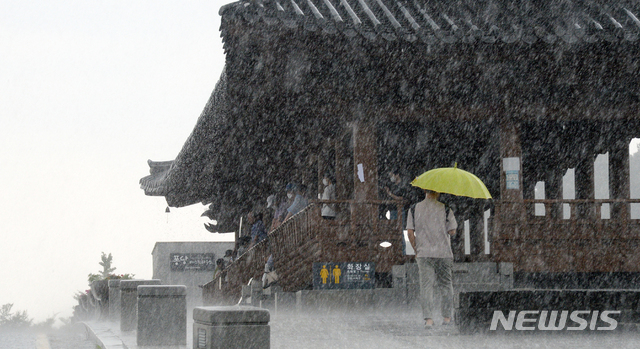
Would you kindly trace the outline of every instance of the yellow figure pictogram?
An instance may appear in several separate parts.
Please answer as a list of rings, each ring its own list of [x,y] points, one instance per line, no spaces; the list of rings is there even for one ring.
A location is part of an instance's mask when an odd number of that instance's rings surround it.
[[[325,284],[327,283],[327,279],[329,275],[329,273],[326,267],[326,265],[323,265],[322,269],[320,271],[320,276],[322,279],[322,283]]]
[[[335,281],[334,282],[335,284],[339,284],[340,282],[341,271],[337,265],[336,265],[332,272],[333,276]]]

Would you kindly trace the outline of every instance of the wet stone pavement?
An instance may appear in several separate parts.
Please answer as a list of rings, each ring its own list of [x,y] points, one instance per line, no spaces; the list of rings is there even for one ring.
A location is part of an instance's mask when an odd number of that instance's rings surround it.
[[[50,332],[48,335],[50,349],[96,349],[96,344],[87,338],[86,332],[83,327],[78,326],[78,328],[65,330],[61,330]]]
[[[471,348],[475,349],[486,348],[554,348],[579,348],[584,349],[619,348],[640,348],[640,332],[630,332],[615,334],[566,334],[556,333],[550,334],[502,335],[498,334],[482,335],[460,335],[456,328],[437,326],[432,330],[428,331],[424,329],[420,310],[415,307],[398,307],[400,308],[369,311],[347,311],[327,313],[306,313],[302,314],[290,311],[271,312],[271,349],[320,348],[370,349],[381,348]]]
[[[514,333],[496,334],[461,335],[455,327],[436,326],[435,330],[425,331],[420,308],[413,306],[401,306],[376,309],[359,309],[341,308],[337,310],[309,310],[300,313],[294,309],[270,310],[270,349],[383,349],[392,348],[411,349],[438,348],[474,349],[549,348],[571,348],[590,349],[613,348],[619,349],[630,348],[640,348],[640,331],[636,330],[627,332],[609,333],[588,333],[572,334],[555,332],[518,334]],[[103,341],[110,338],[111,343],[118,342],[117,347],[106,344],[108,348],[122,348],[120,344],[125,343],[127,348],[144,348],[135,345],[135,333],[120,333],[118,323],[86,322],[87,328]],[[95,349],[95,345],[90,344],[83,333],[69,333],[55,332],[48,335],[52,349],[63,348]],[[191,337],[192,331],[189,321],[187,335]],[[442,319],[435,319],[437,325]]]
[[[96,349],[95,343],[87,338],[85,328],[78,326],[67,327],[67,328],[48,331],[46,333],[29,330],[12,330],[0,331],[0,349]]]
[[[20,330],[12,331],[7,330],[5,331],[0,331],[0,349],[32,349],[36,348],[36,342],[37,336],[34,332]]]

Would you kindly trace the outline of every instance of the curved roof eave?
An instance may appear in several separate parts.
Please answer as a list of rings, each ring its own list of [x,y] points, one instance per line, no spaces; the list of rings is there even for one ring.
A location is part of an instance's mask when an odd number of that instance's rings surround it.
[[[226,84],[226,73],[224,68],[221,76],[195,126],[176,158],[172,161],[160,162],[148,161],[151,174],[141,179],[139,184],[148,196],[165,196],[169,206],[176,207],[186,206],[200,202],[206,202],[209,198],[209,193],[202,188],[203,182],[197,178],[213,168],[219,153],[210,150],[218,145],[222,140],[220,133],[227,119]]]

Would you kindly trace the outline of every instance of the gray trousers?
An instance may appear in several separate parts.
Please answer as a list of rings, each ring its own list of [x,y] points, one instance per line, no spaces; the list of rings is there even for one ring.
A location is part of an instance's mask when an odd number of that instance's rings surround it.
[[[420,297],[423,314],[424,319],[434,319],[435,312],[434,305],[434,290],[438,289],[442,298],[442,317],[448,318],[452,318],[453,298],[452,275],[453,258],[431,258],[417,257],[416,261],[418,265],[420,286]]]

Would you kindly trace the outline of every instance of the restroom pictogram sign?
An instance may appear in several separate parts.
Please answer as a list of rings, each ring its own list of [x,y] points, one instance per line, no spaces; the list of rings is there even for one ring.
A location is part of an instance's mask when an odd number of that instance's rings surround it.
[[[375,284],[375,263],[371,262],[351,262],[335,263],[328,262],[324,263],[313,263],[313,283],[314,289],[367,289],[374,288]]]

